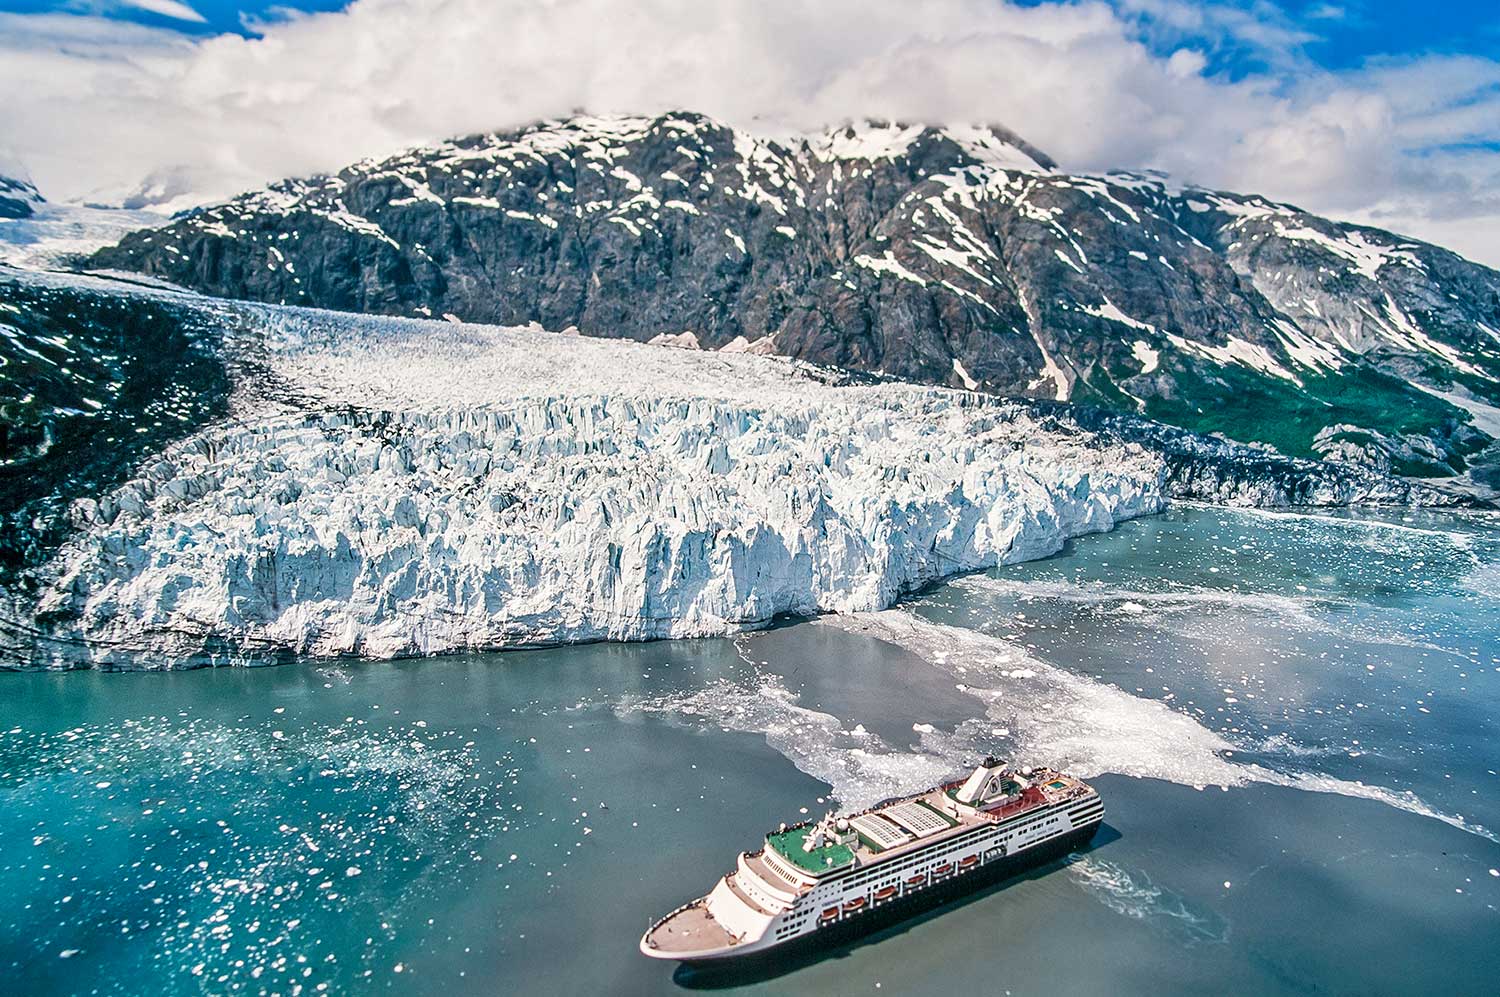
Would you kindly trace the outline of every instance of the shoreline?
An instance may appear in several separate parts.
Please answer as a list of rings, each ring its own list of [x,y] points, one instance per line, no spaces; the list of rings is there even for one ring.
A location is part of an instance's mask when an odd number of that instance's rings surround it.
[[[113,661],[55,666],[18,665],[0,660],[0,674],[61,673],[81,672],[128,673],[180,672],[216,668],[256,668],[304,665],[348,664],[353,665],[554,650],[600,644],[638,644],[675,641],[715,640],[815,622],[819,620],[901,608],[903,604],[961,578],[984,574],[1002,566],[1046,560],[1061,554],[1078,538],[1112,532],[1125,523],[1166,515],[1177,508],[1363,524],[1389,529],[1428,533],[1420,528],[1378,519],[1362,519],[1331,514],[1341,511],[1393,512],[1410,509],[1436,515],[1500,518],[1500,513],[1493,510],[1377,504],[1337,506],[1291,506],[1270,508],[1170,499],[1161,508],[1120,518],[1104,530],[1087,530],[1062,536],[1054,549],[1023,558],[961,568],[926,579],[882,605],[841,611],[829,610],[807,613],[779,612],[765,618],[726,622],[722,629],[676,635],[665,634],[618,637],[597,634],[558,639],[523,639],[516,642],[483,646],[455,647],[423,653],[401,653],[385,656],[350,654],[319,655],[297,652],[288,645],[224,654],[225,660],[199,657],[157,666],[134,667]],[[157,650],[124,648],[124,653],[144,657],[162,654]],[[681,620],[664,617],[651,619],[669,626],[679,624]],[[74,640],[41,636],[40,640]],[[593,610],[596,615],[608,615],[605,611]],[[205,639],[232,640],[221,636]]]

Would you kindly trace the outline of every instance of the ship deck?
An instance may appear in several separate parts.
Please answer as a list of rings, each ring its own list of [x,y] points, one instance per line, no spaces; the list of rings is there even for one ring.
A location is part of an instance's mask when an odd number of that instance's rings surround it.
[[[947,814],[941,811],[943,789],[936,789],[908,798],[909,801],[923,803],[930,809],[940,813],[949,823],[949,827],[930,835],[911,839],[887,848],[874,845],[862,836],[855,852],[861,866],[883,862],[926,847],[980,824],[993,822],[990,818],[971,813]]]
[[[694,953],[724,948],[731,944],[731,938],[725,930],[709,913],[705,905],[699,903],[681,909],[658,924],[646,937],[656,951],[667,954],[681,954]]]
[[[853,861],[855,852],[845,845],[828,845],[810,852],[804,850],[804,842],[813,827],[804,826],[773,833],[767,836],[767,842],[781,856],[805,872],[818,875],[843,867]]]
[[[1087,791],[1087,787],[1076,779],[1047,769],[1041,800],[1014,803],[992,810],[960,808],[956,814],[943,805],[957,788],[957,783],[938,787],[910,797],[886,801],[864,813],[877,813],[892,806],[908,802],[919,802],[934,811],[951,825],[932,834],[916,837],[885,848],[860,834],[852,848],[841,845],[830,846],[808,853],[802,851],[802,842],[811,827],[790,828],[785,832],[769,834],[766,841],[782,856],[804,871],[817,875],[839,871],[853,859],[860,868],[881,863],[924,848],[981,824],[1005,823],[1033,810]],[[831,856],[835,861],[824,861]]]

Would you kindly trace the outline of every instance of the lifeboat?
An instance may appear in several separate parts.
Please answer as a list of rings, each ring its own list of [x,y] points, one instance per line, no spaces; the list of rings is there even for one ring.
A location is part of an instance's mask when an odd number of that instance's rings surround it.
[[[908,878],[907,883],[908,887],[918,887],[922,885],[926,882],[926,874],[918,874]]]
[[[832,906],[823,910],[820,916],[820,920],[825,921],[830,921],[837,917],[839,913],[839,906]]]
[[[893,897],[897,892],[897,887],[893,885],[884,888],[875,892],[873,899],[878,902],[886,901]]]
[[[971,868],[979,862],[979,857],[976,855],[970,855],[960,860],[959,865],[960,868],[965,870]]]
[[[951,863],[944,863],[933,870],[933,874],[936,876],[943,876],[949,874],[952,870],[953,867]]]
[[[866,901],[865,897],[857,897],[843,904],[843,911],[846,913],[852,913],[859,910],[865,905]]]

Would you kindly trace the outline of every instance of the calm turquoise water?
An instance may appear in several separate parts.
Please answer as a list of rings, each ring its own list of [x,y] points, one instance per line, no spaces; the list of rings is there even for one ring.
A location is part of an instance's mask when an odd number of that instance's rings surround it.
[[[1500,530],[1485,516],[1305,517],[1185,508],[1079,541],[1057,558],[958,580],[873,618],[805,623],[732,640],[605,646],[413,662],[142,674],[0,674],[0,964],[11,992],[34,994],[323,993],[661,993],[710,986],[755,993],[1142,993],[1485,993],[1500,974],[1500,729]],[[635,941],[650,919],[702,891],[776,821],[924,785],[992,748],[1022,760],[1058,762],[1097,778],[1110,825],[1088,855],[775,978],[699,979],[638,957]]]

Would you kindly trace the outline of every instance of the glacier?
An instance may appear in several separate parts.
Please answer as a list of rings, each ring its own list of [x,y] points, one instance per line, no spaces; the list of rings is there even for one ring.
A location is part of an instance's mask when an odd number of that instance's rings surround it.
[[[784,358],[695,351],[513,328],[374,318],[272,306],[248,306],[257,335],[232,344],[240,374],[229,418],[199,430],[148,459],[122,485],[68,507],[75,531],[45,567],[32,615],[49,627],[29,651],[32,665],[136,668],[248,662],[292,655],[384,658],[586,641],[709,636],[763,626],[778,616],[873,610],[948,574],[1052,554],[1070,538],[1164,507],[1165,460],[1146,448],[1037,416],[1025,404],[962,391],[872,380]]]

